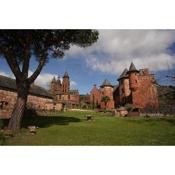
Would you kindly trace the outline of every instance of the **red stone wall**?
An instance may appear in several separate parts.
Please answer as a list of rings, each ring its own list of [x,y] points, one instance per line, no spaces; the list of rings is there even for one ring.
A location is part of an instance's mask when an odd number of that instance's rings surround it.
[[[131,93],[129,79],[128,78],[124,78],[120,80],[119,83],[119,100],[121,104],[123,104],[127,103],[127,97],[130,96]]]
[[[157,110],[158,106],[157,90],[156,88],[152,81],[153,79],[152,75],[141,75],[143,76],[138,76],[139,82],[139,88],[135,91],[132,92],[132,101],[134,105],[139,106],[143,108],[147,108],[151,107]]]
[[[15,103],[16,103],[17,95],[15,92],[8,91],[4,90],[0,90],[0,102],[3,103],[7,103],[3,105],[0,109],[0,118],[10,118],[10,116],[14,107]]]
[[[41,97],[30,95],[29,94],[27,101],[27,105],[28,105],[35,109],[40,110],[46,110],[47,107],[46,106],[47,103],[51,103],[54,101],[52,99]]]
[[[133,91],[137,90],[139,85],[138,74],[137,72],[130,72],[129,75],[129,85],[131,90]]]
[[[62,92],[65,93],[69,92],[70,86],[70,82],[68,77],[64,77],[63,79],[62,86]]]
[[[12,92],[8,90],[0,90],[0,102],[3,103],[1,102],[6,102],[7,104],[0,109],[0,118],[2,117],[9,118],[11,114],[13,109],[16,102],[17,96],[16,92]],[[47,110],[48,104],[51,104],[48,106],[50,106],[49,109],[53,109],[53,105],[50,105],[54,103],[53,102],[52,99],[41,97],[30,95],[28,97],[27,104],[29,107],[39,110],[45,110],[43,109]]]
[[[100,91],[96,86],[95,84],[90,93],[90,102],[91,104],[95,104],[100,105],[101,99],[101,95]]]
[[[67,101],[75,101],[73,102],[79,103],[79,97],[80,99],[79,94],[80,93],[77,93],[73,94],[63,94],[57,95],[57,99],[58,101],[62,100]]]
[[[154,84],[155,79],[153,75],[149,73],[149,70],[147,69],[142,69],[138,72],[140,73],[133,73],[135,72],[130,73],[129,80],[129,90],[128,87],[128,82],[124,81],[124,79],[119,81],[119,87],[115,93],[114,91],[115,99],[115,104],[118,105],[123,105],[127,103],[129,103],[134,104],[134,105],[145,109],[150,107],[154,109],[157,109],[158,107],[158,102],[157,89],[155,85]],[[128,94],[128,98],[127,96]]]
[[[113,88],[109,86],[106,86],[102,88],[101,91],[101,97],[106,96],[108,96],[110,99],[111,100],[107,103],[106,108],[109,109],[114,109],[114,105],[113,92]],[[105,103],[101,101],[100,105],[101,107],[101,109],[105,109]]]

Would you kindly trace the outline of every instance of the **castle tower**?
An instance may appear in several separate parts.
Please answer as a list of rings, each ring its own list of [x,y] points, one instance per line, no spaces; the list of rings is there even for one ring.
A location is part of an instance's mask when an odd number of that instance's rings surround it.
[[[60,77],[58,76],[56,83],[56,87],[57,93],[60,93],[62,89],[60,88],[62,87]]]
[[[128,102],[128,99],[127,96],[128,98],[131,92],[130,89],[129,81],[129,77],[127,73],[128,73],[128,69],[124,69],[124,70],[120,76],[118,80],[119,82],[119,94],[120,104],[122,104],[122,105]]]
[[[127,73],[128,73],[128,69],[126,69],[128,68],[124,69],[123,73],[121,74],[118,80],[119,81],[120,93],[121,94],[122,94],[126,97],[130,95],[129,81],[129,77]]]
[[[95,83],[90,93],[90,100],[91,104],[96,105],[96,106],[100,105],[101,97],[100,91],[99,90],[96,86],[96,85]]]
[[[66,71],[63,77],[62,88],[62,92],[64,93],[68,93],[70,89],[70,83],[69,76],[67,72]]]
[[[139,71],[138,71],[133,63],[133,61],[131,64],[128,72],[129,76],[129,82],[130,88],[132,91],[136,91],[138,89],[139,85],[138,75]]]
[[[103,96],[108,96],[110,100],[107,102],[107,107],[105,104],[102,100],[100,105],[102,109],[106,108],[109,109],[113,109],[114,107],[113,92],[113,87],[110,82],[106,79],[107,80],[104,80],[103,84],[99,87],[101,87],[101,98],[105,97]]]
[[[50,85],[50,92],[53,96],[56,95],[56,80],[54,76],[53,78]]]

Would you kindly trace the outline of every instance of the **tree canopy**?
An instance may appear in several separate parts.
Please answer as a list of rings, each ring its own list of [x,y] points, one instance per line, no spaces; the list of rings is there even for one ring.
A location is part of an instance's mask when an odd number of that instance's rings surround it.
[[[80,47],[84,47],[89,46],[93,43],[98,40],[98,31],[94,30],[0,30],[0,52],[1,58],[5,58],[9,65],[16,78],[20,78],[25,77],[25,79],[28,75],[29,60],[33,54],[35,56],[39,63],[38,67],[34,73],[28,80],[32,82],[36,79],[37,75],[36,73],[39,73],[44,64],[48,61],[48,58],[63,58],[65,50],[68,50],[72,45],[76,45]]]

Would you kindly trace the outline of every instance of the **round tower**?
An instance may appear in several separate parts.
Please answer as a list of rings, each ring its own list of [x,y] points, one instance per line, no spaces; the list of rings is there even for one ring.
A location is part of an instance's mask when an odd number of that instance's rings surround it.
[[[131,63],[128,73],[129,75],[129,82],[130,88],[132,91],[136,91],[138,89],[139,85],[138,75],[139,71],[138,71],[133,63]]]
[[[64,93],[68,93],[70,89],[70,83],[69,76],[67,72],[66,71],[63,77],[62,88],[62,92]]]
[[[101,100],[101,108],[113,109],[114,107],[113,92],[113,85],[111,85],[111,83],[106,79],[100,87],[101,87],[101,98],[106,97],[106,96],[109,97],[109,101],[108,101],[106,105],[105,102]]]
[[[128,74],[126,73],[128,73],[128,69],[124,69],[124,70],[120,76],[118,80],[119,82],[120,95],[123,96],[124,95],[126,97],[130,95],[129,80]]]

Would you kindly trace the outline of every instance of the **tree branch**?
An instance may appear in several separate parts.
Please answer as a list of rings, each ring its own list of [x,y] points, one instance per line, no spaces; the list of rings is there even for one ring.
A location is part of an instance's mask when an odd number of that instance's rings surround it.
[[[6,54],[5,58],[7,62],[13,73],[17,79],[21,79],[22,78],[22,74],[20,70],[19,65],[18,65],[16,60],[7,55]]]
[[[41,57],[43,58],[40,58],[39,64],[37,68],[33,74],[28,78],[28,81],[30,84],[33,83],[40,73],[46,62],[46,57]]]
[[[25,79],[28,77],[28,73],[29,67],[30,56],[28,50],[24,51],[26,52],[24,58],[22,70],[22,74]]]
[[[27,79],[28,77],[29,64],[30,58],[30,46],[32,35],[33,34],[29,32],[27,37],[26,38],[26,43],[25,44],[23,43],[20,44],[24,44],[24,58],[22,70],[22,74],[24,79]]]

